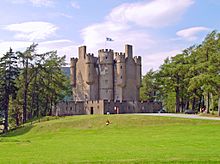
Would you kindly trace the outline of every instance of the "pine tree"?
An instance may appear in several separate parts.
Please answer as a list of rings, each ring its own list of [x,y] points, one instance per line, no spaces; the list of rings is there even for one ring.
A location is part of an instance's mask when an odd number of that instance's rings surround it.
[[[1,92],[0,98],[1,110],[3,111],[4,117],[4,130],[2,131],[7,132],[8,130],[8,126],[9,126],[8,122],[8,118],[9,104],[10,97],[12,97],[12,99],[15,99],[16,95],[17,89],[15,82],[15,81],[19,74],[19,71],[17,63],[17,58],[15,54],[10,47],[9,53],[8,51],[0,60],[0,69],[1,71],[0,76],[1,81],[0,82],[0,94]]]

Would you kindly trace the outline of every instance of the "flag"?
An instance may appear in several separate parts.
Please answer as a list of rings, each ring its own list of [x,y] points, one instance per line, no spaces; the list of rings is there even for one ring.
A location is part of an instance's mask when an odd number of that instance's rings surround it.
[[[106,41],[114,41],[112,38],[106,37]]]

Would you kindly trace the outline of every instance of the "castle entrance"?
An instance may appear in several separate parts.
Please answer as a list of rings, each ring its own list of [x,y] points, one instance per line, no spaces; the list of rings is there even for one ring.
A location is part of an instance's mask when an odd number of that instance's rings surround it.
[[[94,111],[92,106],[90,109],[90,114],[93,115]]]

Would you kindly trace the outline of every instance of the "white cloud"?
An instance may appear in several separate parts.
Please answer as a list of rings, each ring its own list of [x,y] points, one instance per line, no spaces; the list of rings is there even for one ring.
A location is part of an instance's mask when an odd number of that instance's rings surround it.
[[[24,50],[24,49],[32,44],[32,42],[18,41],[1,41],[0,44],[0,56],[4,54],[8,51],[9,51],[9,48],[11,48],[14,50],[12,51],[17,51]]]
[[[56,14],[67,18],[73,18],[73,16],[68,14],[62,13],[58,13]]]
[[[93,24],[81,30],[81,36],[85,42],[83,44],[87,45],[89,52],[97,53],[97,50],[101,48],[110,48],[116,51],[124,51],[124,44],[132,44],[134,48],[134,55],[141,55],[143,58],[143,74],[150,68],[158,68],[160,64],[162,64],[164,59],[169,55],[175,54],[178,50],[171,51],[169,47],[172,41],[168,41],[169,39],[164,40],[154,36],[150,33],[146,27],[162,27],[173,24],[174,22],[178,21],[186,10],[188,8],[194,3],[194,0],[156,0],[152,1],[147,1],[123,4],[115,8],[106,16],[104,21],[99,23]],[[113,42],[105,42],[105,37],[109,37],[113,39]]]
[[[109,15],[108,14],[107,19],[116,22],[122,22],[126,23],[131,22],[136,24],[140,26],[151,27],[158,27],[170,25],[180,19],[180,18],[188,7],[190,7],[194,2],[194,0],[156,0],[152,1],[146,1],[142,2],[130,3],[123,4],[113,9]]]
[[[73,1],[70,2],[71,6],[72,7],[76,9],[79,9],[80,7],[80,6],[77,2]]]
[[[149,54],[144,55],[144,58],[142,58],[142,68],[144,68],[143,75],[148,71],[151,69],[156,70],[158,69],[160,65],[162,65],[164,61],[167,57],[171,57],[176,55],[182,52],[181,50],[172,50],[168,51],[165,51],[157,52]]]
[[[46,7],[53,7],[55,4],[55,0],[7,0],[10,2],[16,4],[21,4],[30,3],[34,6],[39,7],[45,6]]]
[[[55,2],[54,0],[29,0],[33,5],[38,7],[45,6],[49,7],[54,6]]]
[[[77,53],[78,49],[78,45],[74,42],[70,40],[62,39],[64,40],[54,40],[42,42],[40,42],[38,47],[37,50],[38,53],[43,53],[54,50],[57,50],[57,54],[60,56],[66,56],[66,61],[68,65],[70,61],[71,56],[72,57],[77,57],[78,55]]]
[[[202,32],[206,32],[211,30],[210,29],[206,27],[198,26],[200,27],[193,27],[184,29],[177,32],[176,35],[185,39],[189,41],[193,41],[197,39],[198,38],[197,35]]]
[[[78,49],[78,45],[74,42],[70,40],[62,39],[64,40],[54,40],[42,42],[38,42],[37,53],[43,53],[54,50],[57,50],[57,54],[60,56],[62,56],[66,55],[66,61],[68,65],[71,57],[77,57],[78,55],[77,53]],[[26,48],[32,44],[32,42],[18,41],[0,41],[0,57],[8,51],[10,47],[16,52],[17,51],[25,51]]]
[[[14,37],[17,39],[22,39],[30,41],[43,40],[55,34],[55,33],[58,28],[56,25],[46,22],[23,22],[25,23],[14,24],[8,25],[3,29],[8,30],[16,33]]]

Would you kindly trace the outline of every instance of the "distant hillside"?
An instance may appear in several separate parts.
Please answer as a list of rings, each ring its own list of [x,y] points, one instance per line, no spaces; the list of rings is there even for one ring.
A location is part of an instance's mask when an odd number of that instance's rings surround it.
[[[70,77],[70,67],[63,67],[61,68],[66,76]]]

